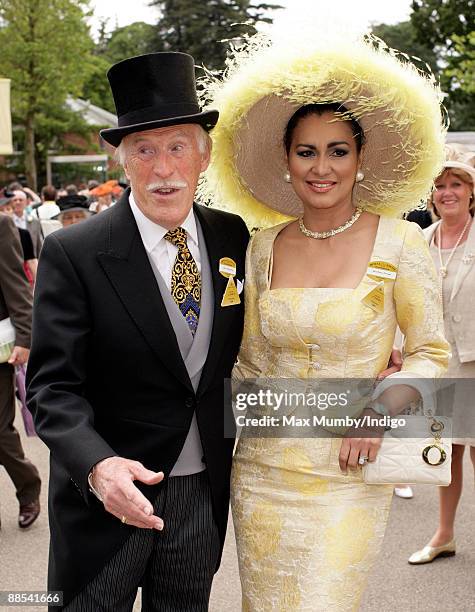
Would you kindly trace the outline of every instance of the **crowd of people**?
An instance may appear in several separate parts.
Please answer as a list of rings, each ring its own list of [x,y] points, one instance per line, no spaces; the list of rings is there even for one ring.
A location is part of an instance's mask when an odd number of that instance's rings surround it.
[[[17,334],[8,362],[0,364],[0,460],[14,481],[20,505],[19,527],[28,527],[38,518],[40,479],[35,467],[25,458],[14,426],[14,367],[27,363],[28,408],[34,416],[37,433],[50,449],[50,553],[48,589],[63,592],[67,612],[91,610],[130,611],[141,585],[143,610],[207,611],[213,576],[219,566],[231,498],[244,610],[347,611],[356,610],[383,540],[394,484],[366,484],[362,470],[378,459],[385,427],[379,424],[320,430],[308,438],[288,430],[279,435],[242,434],[233,455],[234,439],[223,434],[232,408],[226,403],[225,380],[303,381],[306,385],[334,379],[375,381],[364,403],[350,405],[348,414],[378,420],[397,416],[419,400],[423,382],[441,377],[470,378],[475,374],[475,328],[472,323],[475,294],[474,238],[475,156],[462,147],[445,148],[439,92],[431,81],[372,42],[350,41],[267,46],[259,37],[233,54],[224,79],[207,83],[215,110],[198,106],[193,58],[183,53],[157,53],[125,59],[108,72],[119,124],[100,133],[115,150],[131,188],[111,182],[57,190],[46,185],[39,196],[15,183],[3,190],[0,219],[0,320],[10,317]],[[462,455],[467,444],[475,467],[475,437],[457,435],[452,442],[452,483],[440,491],[440,525],[431,541],[408,559],[412,565],[455,554],[454,521],[462,484]],[[474,412],[473,396],[455,396],[453,416],[459,435]],[[431,224],[424,231],[404,218],[418,202],[427,201]],[[31,284],[35,285],[35,317],[31,335]],[[214,201],[215,207],[196,204],[196,194]],[[394,348],[396,335],[403,337],[402,359]],[[258,228],[249,242],[249,229]]]
[[[35,466],[25,458],[19,437],[13,425],[16,397],[24,394],[24,382],[23,369],[16,376],[14,368],[23,368],[27,362],[30,343],[32,312],[32,290],[36,280],[38,261],[44,240],[50,234],[58,229],[79,223],[113,205],[124,189],[115,179],[101,184],[91,179],[86,186],[72,184],[57,189],[51,185],[44,185],[39,195],[22,183],[13,181],[0,190],[1,253],[0,290],[0,321],[7,318],[12,320],[16,331],[16,344],[8,363],[0,363],[0,464],[5,467],[15,486],[19,503],[19,527],[26,528],[34,523],[40,512],[40,477]]]
[[[115,203],[124,190],[125,185],[113,179],[101,184],[94,180],[89,180],[87,186],[70,184],[63,188],[56,189],[53,185],[45,185],[41,190],[39,196],[30,188],[18,182],[12,182],[0,190],[0,212],[11,217],[19,231],[24,260],[24,269],[30,284],[34,285],[36,274],[39,254],[45,237],[56,230],[65,227],[78,223],[105,210]]]

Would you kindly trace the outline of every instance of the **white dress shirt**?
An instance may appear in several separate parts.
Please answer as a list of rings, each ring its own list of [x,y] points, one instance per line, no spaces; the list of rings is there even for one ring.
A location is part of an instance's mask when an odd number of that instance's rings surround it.
[[[146,251],[163,278],[169,290],[171,290],[172,269],[179,249],[164,237],[168,230],[148,219],[138,207],[131,192],[129,199],[130,206],[138,227],[139,232]],[[196,413],[194,413],[185,443],[179,456],[170,474],[171,477],[188,475],[203,471],[206,467],[203,461],[203,451],[196,418]],[[187,245],[201,273],[201,261],[198,243],[198,235],[195,217],[192,208],[184,221],[180,226],[187,232]]]
[[[16,215],[17,214],[13,215],[13,219],[16,227],[22,229],[26,230],[27,228],[27,220],[26,215],[24,212],[21,218]]]
[[[168,240],[164,239],[168,230],[147,218],[138,207],[131,192],[129,199],[130,206],[135,219],[145,248],[157,268],[165,281],[169,290],[171,290],[172,269],[178,252],[178,248]],[[195,261],[199,271],[201,272],[201,261],[198,243],[198,234],[193,209],[191,208],[188,215],[180,227],[186,230],[188,247]]]

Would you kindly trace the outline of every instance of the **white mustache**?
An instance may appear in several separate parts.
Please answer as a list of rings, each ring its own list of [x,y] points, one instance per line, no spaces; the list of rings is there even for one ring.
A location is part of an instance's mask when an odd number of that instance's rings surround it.
[[[165,180],[163,181],[157,182],[147,186],[146,189],[147,191],[152,192],[158,189],[178,189],[187,187],[187,183],[183,181],[169,181]]]

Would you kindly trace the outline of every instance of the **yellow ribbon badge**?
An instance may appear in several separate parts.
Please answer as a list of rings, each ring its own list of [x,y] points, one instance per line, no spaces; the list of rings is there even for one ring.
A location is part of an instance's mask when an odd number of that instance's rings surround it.
[[[236,285],[234,281],[234,278],[236,274],[236,262],[230,258],[226,257],[219,260],[219,271],[221,275],[229,279],[221,302],[222,307],[230,306],[240,304],[241,302]]]

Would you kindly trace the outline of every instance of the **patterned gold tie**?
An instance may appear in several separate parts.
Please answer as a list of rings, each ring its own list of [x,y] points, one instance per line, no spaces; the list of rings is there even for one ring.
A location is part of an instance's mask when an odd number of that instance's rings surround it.
[[[169,241],[179,249],[172,269],[171,292],[173,298],[177,304],[189,327],[194,336],[198,325],[200,310],[201,288],[201,276],[196,263],[187,245],[187,236],[186,232],[181,226],[174,230],[166,232],[165,239]]]

